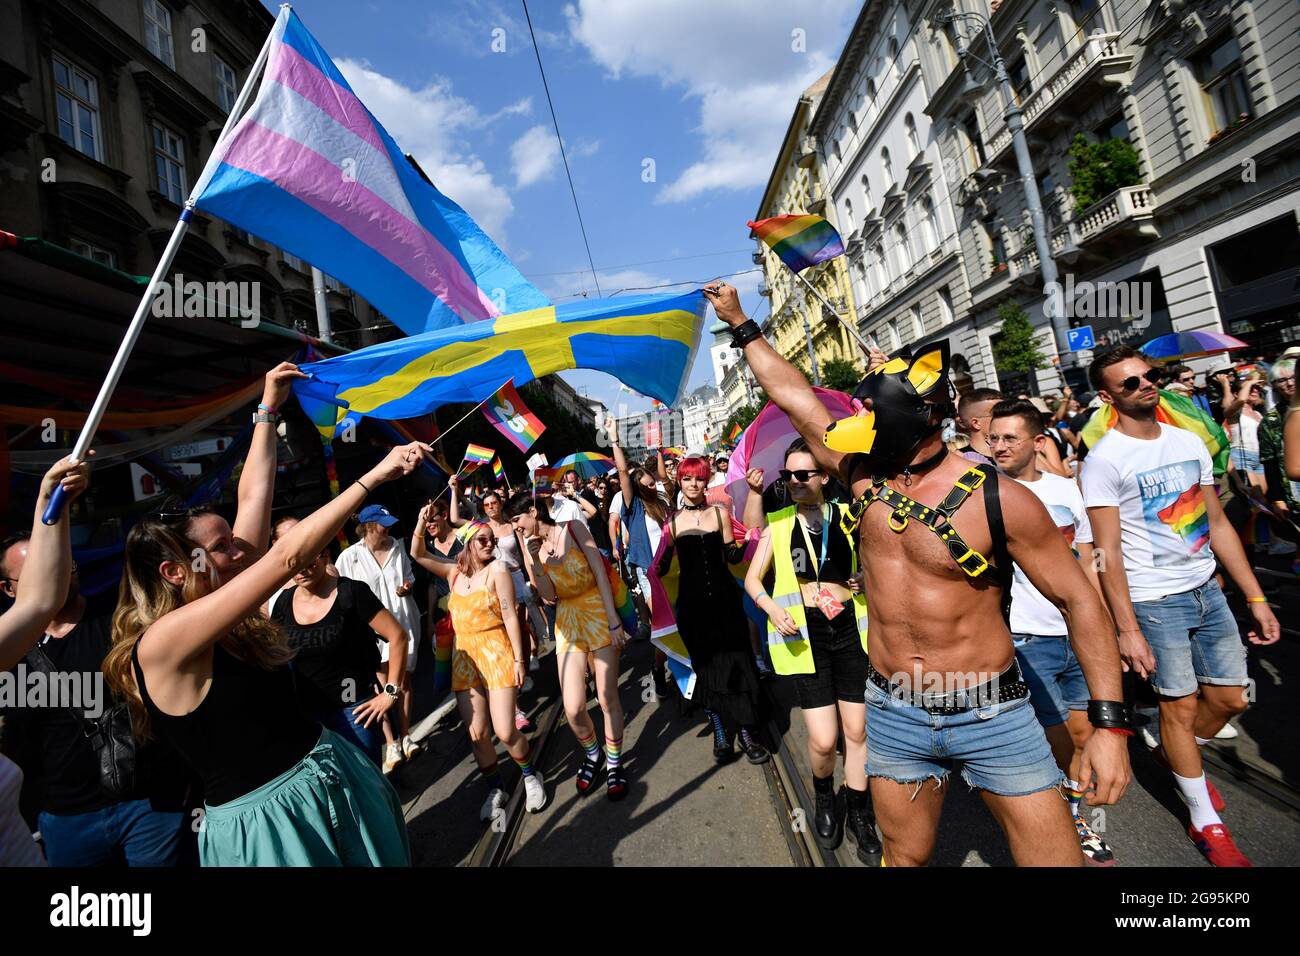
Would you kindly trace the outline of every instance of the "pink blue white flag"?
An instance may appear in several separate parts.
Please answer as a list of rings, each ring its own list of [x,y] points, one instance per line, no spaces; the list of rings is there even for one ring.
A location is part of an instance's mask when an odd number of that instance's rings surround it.
[[[508,258],[463,209],[419,175],[383,127],[358,99],[341,73],[289,6],[283,6],[273,28],[266,67],[253,105],[217,147],[195,190],[198,207],[283,248],[356,290],[405,332],[411,335],[548,306],[551,302],[519,273]]]

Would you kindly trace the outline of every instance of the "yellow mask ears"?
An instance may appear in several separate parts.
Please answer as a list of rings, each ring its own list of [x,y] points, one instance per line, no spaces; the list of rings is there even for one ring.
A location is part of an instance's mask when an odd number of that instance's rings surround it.
[[[873,411],[865,414],[846,418],[830,423],[825,430],[823,441],[826,447],[833,451],[849,453],[870,453],[876,437]]]
[[[908,371],[908,363],[902,358],[895,357],[886,362],[886,363],[871,370],[870,374],[891,374]]]
[[[934,348],[922,354],[913,361],[907,372],[908,380],[918,395],[924,395],[928,392],[937,384],[944,374],[945,357],[943,348]]]

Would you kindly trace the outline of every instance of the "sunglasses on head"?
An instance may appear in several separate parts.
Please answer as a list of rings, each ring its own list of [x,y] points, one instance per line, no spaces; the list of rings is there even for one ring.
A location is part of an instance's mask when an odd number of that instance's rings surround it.
[[[1120,388],[1125,392],[1131,392],[1138,388],[1143,380],[1152,384],[1159,385],[1162,377],[1160,370],[1152,367],[1149,371],[1141,376],[1131,376],[1123,380],[1120,384]]]
[[[821,475],[823,473],[818,469],[814,469],[810,470],[804,469],[791,470],[787,469],[780,469],[779,473],[782,479],[789,481],[793,479],[801,483],[807,483],[812,477]]]

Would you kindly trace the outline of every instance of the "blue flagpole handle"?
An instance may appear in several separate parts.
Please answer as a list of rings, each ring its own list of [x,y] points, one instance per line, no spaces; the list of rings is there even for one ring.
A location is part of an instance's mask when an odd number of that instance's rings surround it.
[[[52,495],[42,516],[42,523],[47,526],[53,526],[60,518],[67,502],[67,496],[61,483],[55,487]]]

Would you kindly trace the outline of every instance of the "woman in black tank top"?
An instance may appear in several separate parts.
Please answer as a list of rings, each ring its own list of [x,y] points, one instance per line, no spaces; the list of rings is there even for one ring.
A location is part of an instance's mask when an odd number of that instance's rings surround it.
[[[262,604],[323,549],[378,484],[409,473],[432,454],[429,445],[415,442],[393,449],[380,464],[344,492],[279,538],[264,557],[234,577],[220,583],[207,554],[217,543],[204,540],[189,513],[156,515],[137,524],[127,538],[120,603],[114,618],[114,646],[103,667],[111,687],[127,699],[138,736],[156,735],[170,743],[204,780],[206,799],[198,846],[202,865],[408,865],[409,851],[400,802],[380,772],[353,744],[310,720],[299,707],[287,661],[292,656],[278,627],[259,613]]]

